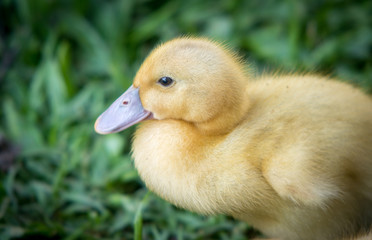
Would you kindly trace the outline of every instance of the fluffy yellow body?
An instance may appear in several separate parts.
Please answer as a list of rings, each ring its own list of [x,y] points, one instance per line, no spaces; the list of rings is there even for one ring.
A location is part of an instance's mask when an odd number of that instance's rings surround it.
[[[372,222],[372,101],[370,97],[348,84],[315,75],[265,75],[255,79],[244,69],[242,60],[223,46],[205,39],[179,38],[158,47],[146,59],[136,75],[133,86],[138,88],[143,107],[152,113],[155,119],[144,121],[136,132],[133,144],[133,155],[139,174],[149,188],[163,198],[180,207],[203,214],[227,214],[251,224],[268,236],[283,239],[314,239],[321,240],[349,238],[370,230]],[[169,87],[160,86],[158,79],[165,76],[172,78],[175,82]]]

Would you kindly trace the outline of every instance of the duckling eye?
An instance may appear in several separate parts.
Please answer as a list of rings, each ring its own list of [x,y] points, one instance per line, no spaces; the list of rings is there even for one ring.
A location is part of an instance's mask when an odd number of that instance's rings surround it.
[[[158,82],[159,83],[163,86],[166,87],[170,86],[173,82],[174,82],[172,78],[168,77],[163,77],[159,79]]]

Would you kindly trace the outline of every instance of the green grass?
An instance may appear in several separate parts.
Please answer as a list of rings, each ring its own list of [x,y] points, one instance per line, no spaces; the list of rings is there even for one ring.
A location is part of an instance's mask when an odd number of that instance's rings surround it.
[[[255,73],[278,68],[284,71],[300,70],[321,72],[362,87],[366,91],[372,93],[372,1],[325,1],[317,0],[304,3],[297,1],[254,0],[250,1],[205,1],[101,0],[86,1],[2,0],[0,4],[0,179],[0,239],[215,239],[248,239],[256,233],[247,224],[222,216],[205,217],[175,208],[147,191],[133,166],[130,155],[130,139],[134,128],[115,135],[100,136],[94,132],[93,125],[96,118],[108,105],[128,87],[141,62],[156,44],[183,35],[207,36],[227,43],[247,58]]]

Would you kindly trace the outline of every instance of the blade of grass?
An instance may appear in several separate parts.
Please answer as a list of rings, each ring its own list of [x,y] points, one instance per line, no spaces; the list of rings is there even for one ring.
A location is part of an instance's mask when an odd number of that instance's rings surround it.
[[[149,200],[149,196],[151,195],[151,192],[148,191],[144,197],[141,201],[136,213],[134,221],[134,239],[137,240],[142,240],[142,236],[143,220],[142,215],[144,207],[148,204]]]

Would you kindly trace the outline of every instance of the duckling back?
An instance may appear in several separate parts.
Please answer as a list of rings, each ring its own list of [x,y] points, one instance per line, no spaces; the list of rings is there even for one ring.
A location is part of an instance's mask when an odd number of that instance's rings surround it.
[[[247,155],[256,156],[256,165],[262,170],[262,174],[276,193],[285,203],[285,207],[278,214],[278,219],[288,227],[283,233],[277,233],[276,225],[267,235],[281,236],[285,239],[335,239],[370,230],[372,223],[372,101],[370,97],[364,94],[359,90],[346,84],[316,76],[264,76],[249,87],[249,93],[253,106],[248,114],[245,128],[250,133]],[[259,228],[263,229],[269,228],[265,220]]]

